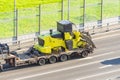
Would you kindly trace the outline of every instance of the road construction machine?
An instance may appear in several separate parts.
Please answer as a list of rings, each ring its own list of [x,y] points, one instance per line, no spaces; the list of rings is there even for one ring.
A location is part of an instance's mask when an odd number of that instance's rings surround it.
[[[47,58],[50,63],[54,63],[58,60],[62,61],[66,61],[69,57],[71,55],[76,55],[76,54],[81,56],[82,57],[87,57],[89,53],[92,53],[95,47],[95,46],[92,40],[91,41],[91,37],[88,32],[80,32],[79,28],[78,30],[74,23],[71,22],[66,20],[61,20],[63,21],[57,22],[57,31],[53,32],[53,29],[52,31],[51,29],[49,34],[41,35],[38,37],[38,44],[34,45],[32,51],[32,53],[37,55],[39,56],[43,56],[47,55],[47,57],[49,54],[49,57],[48,57]],[[39,63],[40,65],[44,65],[46,60],[46,57],[41,59],[40,58]],[[40,62],[44,61],[43,62],[43,63]]]
[[[64,62],[65,61],[69,59],[73,56],[77,56],[76,55],[84,58],[88,56],[91,52],[92,54],[94,50],[96,47],[91,38],[90,34],[87,32],[82,31],[82,32],[78,29],[77,28],[74,23],[71,22],[66,20],[62,20],[62,21],[57,22],[57,31],[50,30],[50,33],[44,34],[38,36],[38,41],[34,46],[30,47],[27,51],[22,54],[21,54],[14,52],[10,52],[9,50],[9,46],[6,44],[1,46],[0,49],[0,54],[6,54],[6,57],[4,57],[5,62],[4,64],[0,64],[0,69],[3,70],[7,68],[7,69],[12,67],[14,68],[20,66],[34,64],[44,65],[48,62],[52,64],[57,62],[58,61]]]

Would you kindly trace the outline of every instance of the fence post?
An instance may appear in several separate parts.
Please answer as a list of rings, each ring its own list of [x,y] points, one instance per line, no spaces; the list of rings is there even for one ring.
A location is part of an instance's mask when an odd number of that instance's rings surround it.
[[[103,19],[103,0],[101,0],[101,23]]]
[[[14,37],[15,37],[15,33],[16,21],[16,0],[14,0],[14,20],[13,18],[14,26],[14,31],[13,29],[14,33]]]
[[[18,9],[16,9],[16,38],[18,38]]]
[[[109,23],[107,23],[107,27],[106,25],[107,29],[106,32],[110,31],[109,30]]]
[[[22,42],[18,41],[18,49],[16,50],[20,50],[21,48],[21,43]]]
[[[118,23],[120,23],[120,16],[118,16]]]
[[[68,21],[70,18],[70,0],[68,0]]]
[[[13,35],[14,33],[13,38],[13,43],[17,43],[16,40],[17,42],[18,32],[18,9],[16,7],[16,0],[14,0],[14,22],[13,20],[14,24],[14,26]]]
[[[119,1],[119,14],[118,18],[119,18],[118,22],[120,25],[120,0]]]
[[[40,26],[41,28],[41,5],[39,5],[39,29],[38,27],[39,31],[39,35],[41,31],[41,30]]]
[[[93,26],[93,31],[92,35],[95,34],[95,26]]]
[[[38,10],[38,14],[36,15],[38,18],[38,30],[35,34],[36,36],[40,35],[41,29],[41,4],[39,4],[38,8],[37,6]]]
[[[83,0],[83,30],[85,26],[85,17],[86,5],[86,0]]]
[[[18,35],[18,9],[16,9],[15,13],[14,26],[14,33],[13,42],[16,43],[17,43]]]
[[[103,0],[101,0],[101,6],[100,4],[101,8],[101,12],[100,10],[101,13],[100,20],[98,20],[98,27],[102,27],[103,19]]]
[[[61,3],[61,20],[65,19],[64,18],[64,1],[62,0]]]

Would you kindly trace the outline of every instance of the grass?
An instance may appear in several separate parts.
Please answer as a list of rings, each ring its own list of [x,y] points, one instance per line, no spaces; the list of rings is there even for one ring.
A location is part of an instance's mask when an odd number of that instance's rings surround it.
[[[39,21],[38,20],[38,16],[37,16],[39,12],[38,11],[38,6],[35,7],[27,6],[23,6],[23,8],[21,8],[21,6],[17,6],[20,7],[18,17],[18,34],[20,35],[27,34],[31,33],[38,32],[38,25]],[[41,31],[50,29],[51,28],[56,28],[56,21],[62,20],[61,19],[61,11],[60,13],[61,8],[61,4],[59,3],[53,3],[49,4],[46,4],[42,5],[41,18]],[[8,10],[8,12],[0,12],[0,38],[13,37],[13,31],[14,27],[13,26],[14,12]],[[78,24],[82,23],[83,22],[82,18],[83,14],[83,8],[80,8],[80,6],[83,6],[83,2],[80,0],[70,0],[70,20],[75,23]],[[104,1],[103,14],[103,18],[107,18],[111,17],[118,16],[120,15],[119,8],[119,0],[114,1],[112,0],[102,0]],[[100,5],[96,6],[86,6],[86,12],[85,16],[86,18],[86,22],[91,21],[100,20]],[[67,17],[67,1],[64,1],[64,18],[66,21]],[[86,4],[88,5],[91,4],[95,4],[101,1],[99,0],[86,0]],[[29,3],[24,3],[24,5],[27,4],[31,4]],[[25,8],[27,7],[32,7],[30,8]],[[38,3],[36,4],[38,5]]]
[[[19,8],[26,8],[35,7],[37,5],[41,4],[45,4],[58,2],[62,1],[60,0],[26,0],[28,1],[25,0],[0,0],[0,12],[4,12],[13,10],[14,8],[14,1],[15,1],[16,7]]]

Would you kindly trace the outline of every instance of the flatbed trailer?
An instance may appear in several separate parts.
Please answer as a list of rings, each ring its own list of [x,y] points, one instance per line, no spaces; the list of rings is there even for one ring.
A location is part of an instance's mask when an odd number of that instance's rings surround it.
[[[34,54],[30,55],[32,53],[25,53],[14,55],[16,54],[11,53],[7,55],[4,59],[5,63],[4,64],[0,64],[0,71],[2,71],[16,68],[22,66],[28,65],[37,64],[41,66],[46,64],[48,62],[52,64],[59,61],[63,62],[67,60],[71,59],[71,56],[76,55],[84,57],[87,57],[88,55],[86,51],[88,51],[82,48],[78,48],[80,49],[76,49],[65,52],[61,52],[58,54],[45,55],[45,54],[39,56]]]

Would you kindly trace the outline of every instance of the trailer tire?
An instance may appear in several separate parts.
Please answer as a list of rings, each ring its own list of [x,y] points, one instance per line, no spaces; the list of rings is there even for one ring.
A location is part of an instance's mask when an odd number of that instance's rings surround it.
[[[41,66],[45,65],[46,64],[46,60],[43,58],[41,58],[38,60],[38,64]]]
[[[62,54],[60,57],[60,61],[63,62],[68,60],[68,56],[66,54]]]
[[[86,51],[84,51],[81,53],[81,57],[84,58],[88,56],[88,52]]]
[[[57,58],[55,56],[51,56],[49,59],[49,63],[52,64],[57,62]]]

